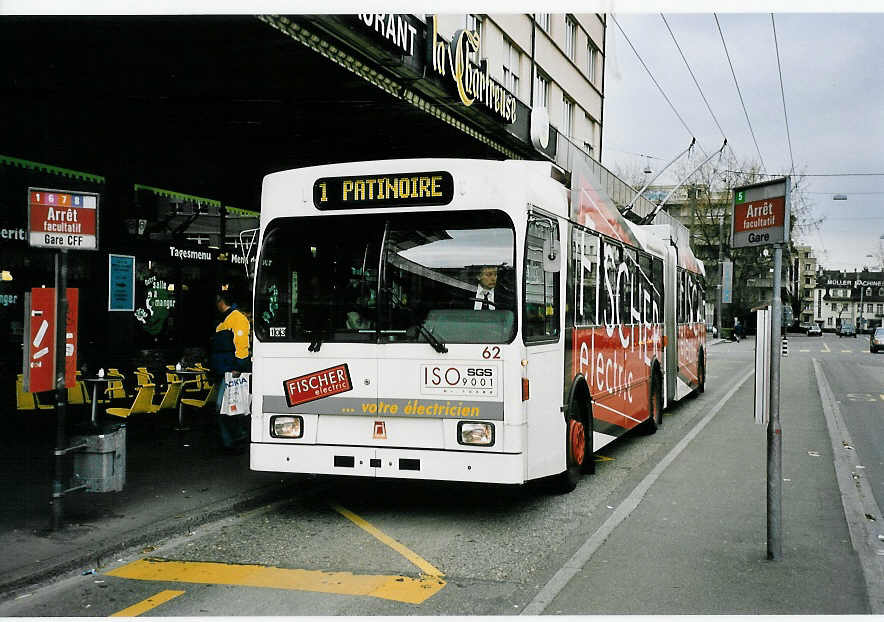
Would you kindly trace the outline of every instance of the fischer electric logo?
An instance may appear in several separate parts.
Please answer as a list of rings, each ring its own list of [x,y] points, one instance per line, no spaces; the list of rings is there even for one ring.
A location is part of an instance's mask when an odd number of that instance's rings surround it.
[[[283,381],[285,396],[289,407],[321,399],[328,396],[347,392],[352,390],[352,384],[347,364],[343,364]]]

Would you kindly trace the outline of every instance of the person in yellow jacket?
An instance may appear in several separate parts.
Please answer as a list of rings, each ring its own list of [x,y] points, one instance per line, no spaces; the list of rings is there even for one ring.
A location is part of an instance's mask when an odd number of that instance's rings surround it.
[[[248,424],[246,415],[229,416],[220,414],[224,393],[224,378],[226,372],[233,372],[237,375],[251,370],[249,345],[250,325],[248,319],[237,307],[229,292],[223,291],[216,298],[216,305],[221,318],[212,337],[209,364],[214,382],[219,383],[216,411],[219,415],[218,420],[221,444],[225,450],[235,450],[243,448],[248,438]]]

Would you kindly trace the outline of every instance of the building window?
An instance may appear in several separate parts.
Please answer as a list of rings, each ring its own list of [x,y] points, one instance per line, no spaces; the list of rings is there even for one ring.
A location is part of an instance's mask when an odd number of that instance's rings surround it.
[[[539,108],[547,108],[548,103],[549,79],[538,71],[535,78],[534,99],[534,107]]]
[[[884,313],[884,304],[879,303],[876,307],[877,310],[876,313],[880,314]]]
[[[504,38],[504,50],[503,67],[504,87],[518,97],[519,81],[520,53],[510,40]]]
[[[550,33],[550,13],[535,13],[535,19],[538,24],[545,32]]]
[[[466,17],[466,21],[465,25],[467,30],[474,31],[479,40],[479,50],[469,56],[470,60],[477,65],[480,63],[482,40],[482,19],[480,16],[473,14],[468,14]]]
[[[563,95],[562,102],[562,114],[561,133],[567,137],[572,137],[573,115],[574,103],[570,99]]]
[[[594,83],[596,78],[596,63],[598,50],[591,42],[587,46],[587,72],[588,80],[592,83]]]
[[[807,276],[809,277],[805,277],[805,283],[806,285],[810,285],[811,283],[811,277]]]
[[[833,319],[830,317],[828,317],[827,320],[827,326],[831,327],[832,325]]]
[[[871,287],[867,287],[865,291],[865,295],[867,296],[871,296],[872,294],[872,289]]]
[[[872,311],[873,313],[873,304],[867,304],[867,312],[871,313]]]
[[[879,288],[878,293],[879,296],[884,296],[884,287],[880,287],[882,288]]]
[[[812,270],[811,265],[812,264],[805,264],[805,271],[809,271],[808,272]]]
[[[567,17],[566,20],[565,43],[565,53],[572,61],[575,60],[577,31],[577,26],[575,21],[571,17]]]

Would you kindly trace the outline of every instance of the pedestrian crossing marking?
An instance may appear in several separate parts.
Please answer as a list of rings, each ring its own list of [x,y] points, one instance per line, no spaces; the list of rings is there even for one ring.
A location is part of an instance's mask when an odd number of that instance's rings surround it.
[[[105,573],[110,576],[138,580],[255,587],[316,592],[345,595],[361,595],[419,605],[445,587],[445,581],[438,577],[422,575],[418,580],[412,577],[392,575],[358,575],[348,572],[331,572],[316,570],[291,569],[257,565],[180,561],[157,558],[145,558]]]
[[[803,352],[808,352],[811,350],[807,349],[801,349],[798,351]]]
[[[136,617],[161,605],[185,593],[185,591],[175,590],[164,590],[146,599],[127,608],[112,614],[110,617]]]
[[[852,353],[852,350],[844,349],[842,349],[841,352],[844,353]]]

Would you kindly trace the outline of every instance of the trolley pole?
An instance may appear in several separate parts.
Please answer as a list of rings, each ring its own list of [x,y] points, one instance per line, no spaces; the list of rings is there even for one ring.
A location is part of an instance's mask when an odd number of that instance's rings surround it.
[[[56,321],[56,419],[57,419],[55,448],[53,466],[53,481],[51,505],[51,531],[60,529],[63,519],[64,473],[64,457],[67,452],[66,419],[67,394],[65,386],[66,355],[67,307],[66,285],[67,281],[67,249],[62,249],[55,257]]]
[[[774,245],[774,271],[771,312],[770,372],[771,376],[769,408],[769,418],[767,430],[767,559],[778,560],[782,559],[782,436],[779,407],[780,397],[780,366],[781,360],[780,349],[782,314],[781,287],[782,255],[782,242]]]

